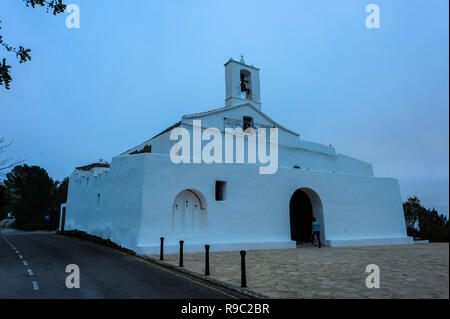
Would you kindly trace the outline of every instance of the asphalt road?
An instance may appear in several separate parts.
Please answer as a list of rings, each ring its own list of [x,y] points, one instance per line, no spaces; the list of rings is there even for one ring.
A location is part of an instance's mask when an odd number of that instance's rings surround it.
[[[171,298],[186,299],[193,299],[240,298],[245,297],[238,294],[177,272],[123,253],[114,249],[78,239],[46,232],[23,232],[6,230],[0,234],[0,299],[9,298],[154,298],[167,299]],[[80,272],[80,288],[74,288],[70,289],[66,287],[66,277],[71,274],[65,271],[68,264],[75,264],[79,266]]]

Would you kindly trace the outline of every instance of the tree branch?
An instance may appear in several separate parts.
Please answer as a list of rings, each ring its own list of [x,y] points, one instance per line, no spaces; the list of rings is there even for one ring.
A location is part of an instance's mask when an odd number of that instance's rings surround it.
[[[56,15],[65,11],[66,5],[62,3],[62,0],[52,0],[48,1],[44,0],[23,0],[28,8],[30,6],[34,8],[38,5],[44,7],[46,7],[46,11],[49,12],[50,9],[53,9],[53,15]]]
[[[61,2],[64,0],[21,0],[25,3],[26,7],[30,7],[34,8],[37,6],[46,7],[47,14],[51,9],[54,16],[65,11],[66,5]],[[4,42],[2,35],[0,33],[0,44],[9,52],[14,52],[16,56],[20,63],[24,63],[31,60],[31,54],[30,56],[31,49],[27,48],[27,49],[20,45],[18,49]],[[1,64],[0,62],[0,86],[4,85],[6,89],[10,90],[10,84],[12,80],[9,70],[11,66],[6,64],[6,60],[4,57]],[[2,29],[0,25],[0,30]]]
[[[23,160],[14,161],[13,162],[11,157],[6,157],[8,158],[0,159],[0,176],[4,176],[5,175],[3,172],[23,163]],[[11,146],[12,142],[6,143],[6,140],[2,137],[0,137],[0,153],[4,153],[9,146]]]

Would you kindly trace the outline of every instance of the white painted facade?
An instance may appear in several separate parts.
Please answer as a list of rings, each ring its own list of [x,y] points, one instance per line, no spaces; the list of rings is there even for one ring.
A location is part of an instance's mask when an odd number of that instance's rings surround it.
[[[414,241],[407,237],[398,181],[394,179],[374,177],[372,165],[339,153],[332,147],[302,140],[298,134],[280,125],[262,112],[259,85],[259,69],[231,59],[225,64],[226,80],[226,98],[225,107],[198,114],[184,115],[177,124],[153,138],[113,158],[109,168],[99,167],[86,171],[76,169],[70,176],[68,200],[66,204],[65,229],[78,229],[113,241],[139,253],[159,253],[160,237],[165,237],[165,252],[178,252],[178,240],[184,240],[185,251],[204,251],[204,244],[211,244],[211,251],[251,249],[296,248],[296,241],[292,240],[291,231],[291,214],[304,214],[289,206],[295,191],[301,189],[309,198],[313,214],[321,223],[321,239],[329,246],[408,244]],[[274,174],[259,174],[260,164],[249,163],[247,154],[241,164],[172,163],[169,153],[176,141],[170,140],[171,131],[177,128],[185,128],[193,135],[193,120],[201,120],[202,133],[206,128],[216,127],[224,134],[225,128],[241,125],[244,117],[251,118],[255,127],[278,127],[278,171]],[[151,146],[151,153],[129,154],[141,150],[146,146]],[[247,81],[244,94],[240,94],[243,79]],[[216,188],[220,188],[220,195],[216,195]],[[244,138],[246,151],[248,142]]]

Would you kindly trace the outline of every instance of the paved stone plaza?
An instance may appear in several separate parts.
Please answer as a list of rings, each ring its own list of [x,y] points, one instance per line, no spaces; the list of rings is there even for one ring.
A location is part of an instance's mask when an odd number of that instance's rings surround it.
[[[324,247],[320,249],[311,246],[294,249],[247,251],[247,289],[275,298],[449,298],[449,243],[432,243],[427,244],[336,248]],[[238,251],[232,252],[210,252],[211,277],[240,287],[240,255]],[[184,266],[189,270],[202,274],[204,273],[204,253],[184,253]],[[368,264],[377,264],[380,268],[380,289],[366,289],[365,280],[368,275],[365,271]],[[165,261],[178,266],[178,254],[165,256]],[[150,256],[156,258],[160,256]]]

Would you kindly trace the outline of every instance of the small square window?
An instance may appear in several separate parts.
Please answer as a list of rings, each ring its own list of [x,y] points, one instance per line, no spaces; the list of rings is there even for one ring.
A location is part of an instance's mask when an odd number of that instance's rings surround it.
[[[226,198],[226,184],[228,184],[224,181],[216,181],[215,192],[215,197],[216,201],[224,201]]]

